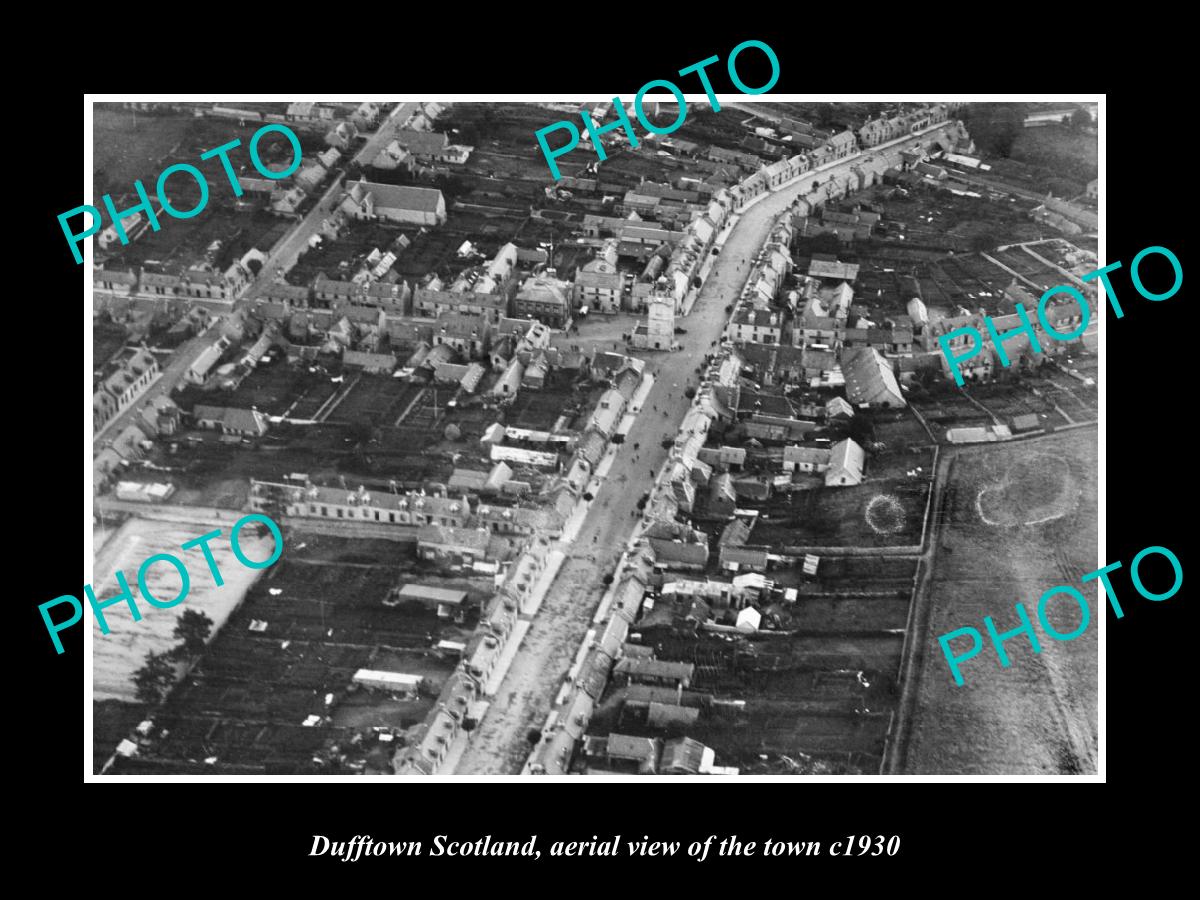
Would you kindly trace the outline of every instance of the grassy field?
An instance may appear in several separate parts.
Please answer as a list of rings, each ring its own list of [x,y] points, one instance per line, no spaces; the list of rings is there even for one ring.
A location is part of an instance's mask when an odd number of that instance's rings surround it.
[[[160,162],[184,141],[194,118],[186,114],[153,115],[138,113],[107,104],[97,104],[93,111],[94,169],[95,201],[106,192],[123,192],[131,190],[134,180],[150,181],[149,191],[162,168]]]
[[[1087,182],[1097,177],[1098,161],[1098,141],[1096,135],[1085,132],[1075,132],[1061,125],[1052,125],[1035,128],[1023,129],[1012,150],[1012,159],[1043,170],[1050,176],[1068,182],[1076,182],[1082,185],[1076,193],[1081,193]]]
[[[912,774],[1067,774],[1095,772],[1097,745],[1097,626],[1094,588],[1087,591],[1094,619],[1084,634],[1070,642],[1056,642],[1038,630],[1043,652],[1034,655],[1027,639],[1020,636],[1005,643],[1012,665],[1003,669],[990,646],[961,667],[966,684],[957,688],[936,638],[964,626],[984,631],[982,617],[991,615],[1001,633],[1019,624],[1013,605],[1020,600],[1035,618],[1038,597],[1054,585],[1080,586],[1080,577],[1097,567],[1097,435],[1090,428],[1031,442],[963,452],[953,461],[936,557],[923,600],[931,605],[929,629],[923,640],[924,661],[918,684],[917,711],[905,769]],[[1050,606],[1049,617],[1057,630],[1067,634],[1081,622],[1078,610],[1065,598]],[[981,507],[986,517],[1004,523],[990,526],[980,515]]]
[[[756,545],[781,546],[899,546],[919,543],[929,482],[903,478],[873,482],[851,487],[822,488],[795,492],[786,511],[772,507],[769,516],[763,516],[754,529],[753,540]],[[898,512],[894,526],[877,531],[869,526],[867,510],[876,497],[891,497]]]
[[[139,179],[153,200],[160,171],[175,162],[197,166],[209,184],[209,200],[197,217],[182,222],[161,215],[159,231],[147,230],[126,247],[115,243],[110,249],[113,267],[140,265],[149,261],[187,266],[206,258],[209,247],[220,241],[212,256],[213,265],[223,270],[253,246],[266,250],[279,238],[287,222],[266,212],[239,208],[219,159],[200,160],[200,153],[238,138],[242,143],[229,155],[236,172],[256,176],[246,147],[258,126],[254,122],[243,125],[228,119],[201,118],[177,114],[151,115],[98,104],[94,113],[94,205],[103,209],[100,197],[108,192],[119,210],[137,203],[134,182]],[[199,202],[200,188],[191,178],[176,176],[168,184],[172,201],[179,209],[190,209]],[[258,149],[264,163],[290,159],[290,151],[283,136],[272,134],[263,139]],[[323,149],[322,137],[302,130],[297,135],[307,158]]]
[[[114,355],[124,347],[126,338],[126,330],[125,326],[106,321],[103,317],[93,318],[92,340],[93,346],[93,367],[99,371]]]

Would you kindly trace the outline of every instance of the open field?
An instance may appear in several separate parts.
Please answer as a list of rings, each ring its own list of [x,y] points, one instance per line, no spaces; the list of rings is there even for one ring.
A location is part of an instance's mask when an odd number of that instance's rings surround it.
[[[929,488],[928,481],[902,478],[847,487],[821,488],[793,493],[786,508],[773,499],[768,514],[761,516],[753,531],[753,544],[779,547],[800,546],[899,546],[920,543],[926,498]],[[878,496],[892,496],[902,511],[896,529],[876,532],[867,523],[867,506]]]
[[[924,599],[932,607],[928,634],[921,636],[917,708],[905,769],[909,773],[974,774],[1082,773],[1095,771],[1097,724],[1097,626],[1096,585],[1084,589],[1092,610],[1092,623],[1084,634],[1070,642],[1055,642],[1038,629],[1042,653],[1034,654],[1024,636],[1006,642],[1012,666],[1003,669],[990,647],[961,667],[965,685],[956,687],[936,637],[964,626],[983,630],[982,617],[992,616],[1001,632],[1018,625],[1013,603],[1021,601],[1036,619],[1036,601],[1048,588],[1061,584],[1080,587],[1080,576],[1097,568],[1096,431],[1084,429],[1020,444],[988,446],[959,453],[953,461],[942,515],[944,521]],[[1056,629],[1067,634],[1080,624],[1080,613],[1071,602],[1062,599],[1050,606],[1049,617]],[[988,525],[1002,516],[1003,524]]]
[[[1053,189],[1056,196],[1072,197],[1083,193],[1088,181],[1097,177],[1098,167],[1098,141],[1096,135],[1085,132],[1074,132],[1062,125],[1050,125],[1023,129],[1012,149],[1012,159],[1027,166],[1026,172],[1022,173],[1031,183]],[[1009,173],[1001,170],[1000,175],[1007,177]]]
[[[903,456],[906,450],[911,452],[912,448],[931,444],[930,437],[912,411],[907,408],[894,411],[880,411],[873,414],[874,440],[883,443],[888,451],[894,451],[896,455]],[[912,453],[916,465],[921,465],[920,457]]]
[[[92,618],[93,638],[93,700],[135,700],[132,675],[142,665],[147,653],[169,651],[178,641],[171,636],[177,619],[185,609],[202,610],[214,621],[214,629],[220,629],[260,573],[239,564],[232,552],[227,533],[209,544],[225,585],[216,587],[199,550],[181,551],[179,546],[203,533],[199,526],[130,518],[104,545],[96,557],[92,584],[98,600],[118,596],[115,571],[124,572],[143,618],[135,622],[127,605],[117,604],[104,611],[110,634],[102,635],[99,622]],[[142,561],[156,553],[171,553],[187,565],[191,588],[184,602],[167,610],[152,606],[143,598],[135,577]],[[169,563],[158,563],[147,572],[147,587],[153,596],[167,602],[178,595],[181,584],[177,571]],[[254,537],[251,529],[243,529],[238,538],[245,554],[251,559],[266,559],[271,553],[272,539]]]
[[[135,180],[152,183],[163,167],[162,162],[167,156],[181,146],[195,120],[193,116],[179,113],[151,115],[124,109],[115,104],[97,103],[93,108],[94,205],[103,209],[103,203],[96,203],[104,193],[130,191]]]
[[[127,246],[116,243],[105,253],[97,247],[97,259],[111,255],[111,266],[124,267],[151,262],[184,268],[208,260],[221,272],[255,246],[265,252],[286,231],[288,220],[266,212],[248,194],[235,198],[219,159],[199,160],[201,152],[237,138],[242,143],[229,154],[232,165],[241,174],[259,176],[249,162],[248,142],[258,127],[254,122],[243,126],[232,120],[174,114],[152,115],[98,105],[94,114],[95,202],[107,191],[119,210],[138,203],[133,181],[141,180],[158,211],[153,189],[160,171],[177,162],[196,166],[209,183],[209,201],[196,217],[179,221],[162,212],[158,232],[148,228]],[[176,175],[168,184],[172,205],[185,211],[199,203],[200,190],[194,179]],[[260,142],[259,149],[264,164],[290,159],[291,149],[282,135],[270,134]],[[323,149],[323,136],[302,130],[297,133],[306,158]]]
[[[910,396],[910,404],[920,412],[939,442],[945,442],[946,431],[951,428],[961,427],[989,426],[994,424],[992,417],[971,402],[960,389],[953,388],[952,382],[949,387],[940,387],[931,393],[920,396]]]

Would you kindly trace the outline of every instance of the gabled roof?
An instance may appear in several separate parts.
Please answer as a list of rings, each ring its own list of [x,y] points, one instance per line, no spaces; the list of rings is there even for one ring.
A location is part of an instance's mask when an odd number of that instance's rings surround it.
[[[856,279],[859,271],[859,264],[831,262],[814,258],[810,263],[808,275],[817,278],[837,279],[853,283]]]
[[[415,155],[428,156],[435,156],[443,152],[448,144],[448,138],[444,133],[426,132],[407,129],[400,129],[395,134],[395,141]]]
[[[831,449],[816,447],[784,446],[782,460],[786,462],[819,465],[823,465],[831,461]]]
[[[686,543],[652,538],[648,542],[657,560],[662,563],[675,563],[695,565],[703,565],[707,564],[709,553],[707,544]]]
[[[695,665],[690,663],[641,658],[623,658],[617,662],[614,668],[614,674],[638,675],[659,678],[690,679],[694,673]]]
[[[355,183],[354,188],[360,185],[363,192],[371,194],[376,208],[393,209],[426,212],[438,212],[443,203],[442,191],[435,189],[368,182],[364,180]]]
[[[193,419],[219,422],[225,430],[244,432],[265,433],[267,429],[267,420],[263,414],[255,410],[240,408],[202,405],[198,404],[193,409]]]
[[[884,403],[903,406],[905,402],[890,363],[871,347],[849,350],[843,354],[841,365],[845,380],[846,394],[851,403],[858,405],[864,403],[875,405]]]
[[[863,448],[851,439],[846,439],[834,445],[830,452],[830,465],[826,475],[826,483],[846,474],[856,482],[861,482],[863,477],[864,453]]]

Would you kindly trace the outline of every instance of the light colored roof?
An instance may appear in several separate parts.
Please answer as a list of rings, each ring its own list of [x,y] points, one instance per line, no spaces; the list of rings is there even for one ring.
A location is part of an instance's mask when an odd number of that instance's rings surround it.
[[[824,448],[814,447],[784,446],[783,451],[783,462],[824,464],[830,461],[831,450]]]
[[[826,474],[827,482],[834,479],[843,474],[848,475],[858,483],[863,479],[864,449],[851,439],[846,439],[834,445],[831,451],[829,469]]]
[[[350,350],[345,350],[343,356],[343,364],[347,366],[360,366],[367,368],[394,369],[397,361],[393,354],[384,354]]]
[[[637,760],[643,760],[652,766],[656,764],[659,752],[659,746],[657,740],[652,738],[627,736],[613,733],[608,735],[606,743],[606,752],[609,757]]]
[[[483,471],[469,469],[455,468],[452,473],[447,483],[449,488],[456,490],[482,490],[488,482],[488,473]]]
[[[363,181],[357,183],[372,195],[376,208],[399,209],[427,212],[436,212],[443,207],[443,198],[440,190],[435,189],[377,183]]]
[[[426,600],[443,604],[460,605],[466,602],[468,595],[465,590],[450,589],[419,584],[406,584],[398,593],[399,598],[414,600]]]
[[[814,259],[810,264],[808,272],[809,276],[819,278],[840,279],[849,282],[854,282],[860,269],[858,264],[845,263]]]
[[[694,672],[696,665],[689,663],[641,658],[623,658],[616,663],[613,671],[618,674],[641,675],[649,677],[684,679],[690,679]]]
[[[437,525],[427,525],[421,527],[418,532],[418,544],[467,547],[481,552],[486,550],[490,538],[488,532],[467,528],[459,528]]]
[[[377,670],[359,669],[352,678],[357,682],[369,682],[389,684],[398,687],[414,687],[425,681],[423,676]]]

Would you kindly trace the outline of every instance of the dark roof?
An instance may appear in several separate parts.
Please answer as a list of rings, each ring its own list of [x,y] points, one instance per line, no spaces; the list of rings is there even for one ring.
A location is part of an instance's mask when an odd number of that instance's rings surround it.
[[[696,667],[691,663],[640,658],[630,658],[626,657],[618,661],[613,669],[616,674],[639,675],[658,678],[690,679]]]
[[[656,559],[661,562],[673,562],[687,564],[704,565],[708,558],[708,549],[707,544],[694,544],[650,538],[649,543],[654,552]]]
[[[395,139],[400,145],[416,155],[434,156],[444,151],[448,144],[448,137],[442,133],[424,132],[407,129],[400,129],[395,134]]]

